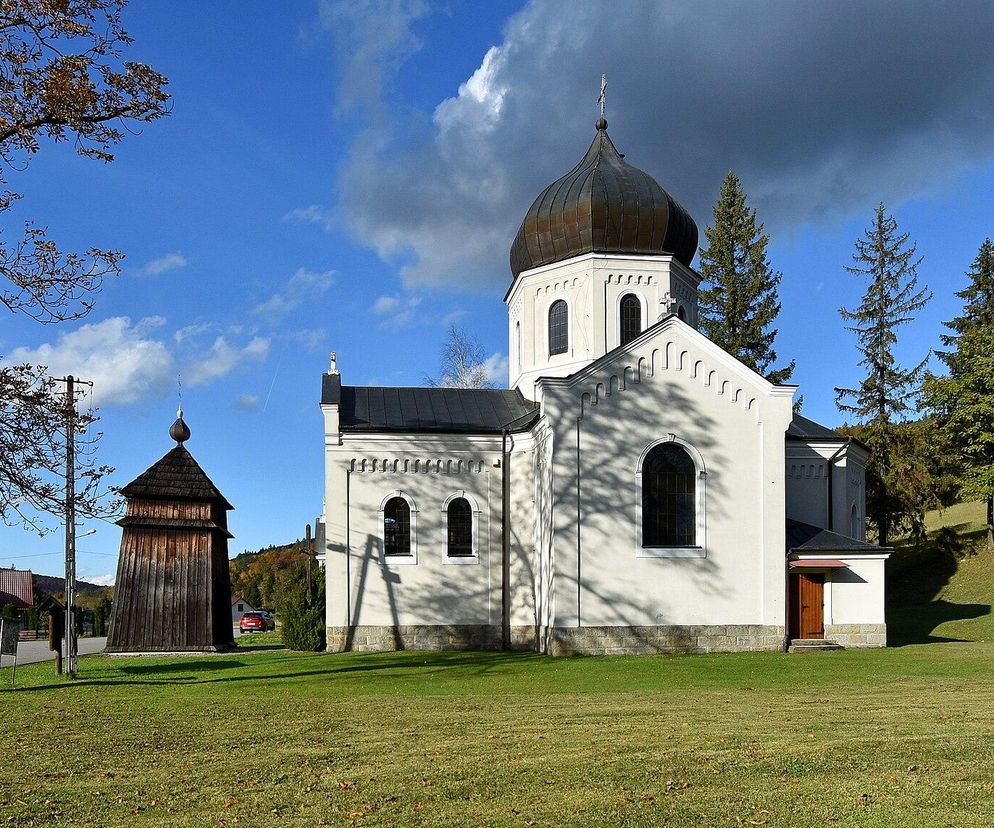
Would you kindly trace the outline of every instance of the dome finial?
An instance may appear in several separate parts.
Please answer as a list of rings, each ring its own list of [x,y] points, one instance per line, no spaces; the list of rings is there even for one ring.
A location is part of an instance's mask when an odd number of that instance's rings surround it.
[[[606,91],[608,83],[606,74],[601,75],[600,91],[597,101],[599,106],[600,116],[595,125],[596,129],[600,131],[607,129],[607,121],[605,117],[606,101]]]
[[[176,441],[178,447],[190,438],[191,432],[183,419],[182,396],[181,375],[177,374],[177,395],[178,397],[177,418],[171,426],[169,430],[169,436]]]

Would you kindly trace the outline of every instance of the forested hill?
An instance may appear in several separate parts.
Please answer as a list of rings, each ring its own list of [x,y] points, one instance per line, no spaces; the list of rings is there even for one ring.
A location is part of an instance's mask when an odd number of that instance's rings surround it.
[[[64,593],[65,583],[64,577],[37,574],[33,574],[34,584],[37,590],[47,595],[61,595]],[[88,593],[99,593],[111,588],[78,580],[76,582],[77,594],[82,595]]]
[[[259,551],[243,552],[229,562],[233,596],[241,595],[247,603],[256,608],[276,609],[278,597],[291,583],[302,579],[307,565],[304,540],[297,540],[289,544],[268,547]]]

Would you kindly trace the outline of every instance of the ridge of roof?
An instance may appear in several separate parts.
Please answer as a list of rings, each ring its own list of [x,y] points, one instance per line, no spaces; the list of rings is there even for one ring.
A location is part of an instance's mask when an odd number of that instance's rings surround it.
[[[791,439],[819,439],[843,442],[850,438],[830,428],[800,414],[795,412],[786,432],[786,438]]]

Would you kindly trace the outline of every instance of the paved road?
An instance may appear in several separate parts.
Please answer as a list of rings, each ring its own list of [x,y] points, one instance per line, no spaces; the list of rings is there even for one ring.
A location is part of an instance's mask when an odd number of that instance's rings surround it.
[[[35,641],[19,641],[18,646],[18,665],[54,660],[54,653],[48,649],[48,639]],[[107,637],[87,637],[78,639],[78,651],[80,655],[97,653],[103,650],[107,642]],[[12,661],[6,656],[4,660],[5,668]]]

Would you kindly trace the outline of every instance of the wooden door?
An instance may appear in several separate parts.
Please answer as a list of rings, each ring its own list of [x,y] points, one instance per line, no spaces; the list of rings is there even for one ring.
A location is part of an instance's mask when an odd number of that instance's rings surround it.
[[[820,639],[824,637],[824,615],[823,611],[824,597],[824,573],[798,573],[797,578],[797,634],[800,639]]]

